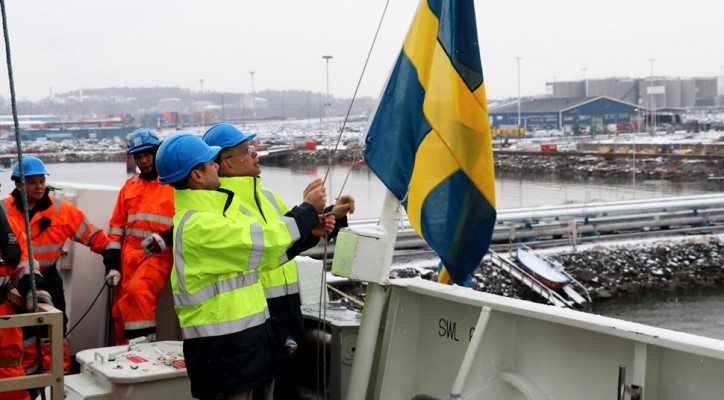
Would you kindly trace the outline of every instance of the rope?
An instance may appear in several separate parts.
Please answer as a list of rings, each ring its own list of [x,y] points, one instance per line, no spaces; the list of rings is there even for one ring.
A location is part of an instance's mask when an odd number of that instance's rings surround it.
[[[108,286],[109,288],[109,293],[110,291],[110,285],[109,287],[105,281],[103,285],[102,285],[100,290],[96,296],[87,309],[74,325],[70,328],[64,336],[64,338],[67,338],[74,329],[80,324],[90,311],[93,307],[103,292],[106,286]]]
[[[331,160],[338,149],[342,134],[343,133],[349,118],[351,111],[368,64],[377,39],[390,1],[388,0],[386,2],[381,16],[371,44],[362,70],[346,114],[341,127],[333,150],[329,158],[330,158],[323,181],[325,185],[331,169]],[[340,192],[343,190],[347,181],[346,177]],[[354,162],[349,168],[353,167]]]
[[[38,312],[37,299],[37,293],[34,270],[34,260],[32,252],[31,234],[29,218],[29,213],[27,201],[27,194],[24,170],[22,160],[23,160],[22,145],[20,135],[13,72],[11,58],[9,35],[7,25],[6,9],[4,0],[0,0],[0,7],[2,15],[3,30],[5,43],[7,67],[9,83],[16,146],[18,156],[19,176],[21,184],[21,195],[24,214],[27,244],[30,263],[29,268],[31,284],[31,290],[33,302],[33,311]]]
[[[20,138],[19,125],[13,74],[7,18],[5,4],[5,0],[0,0],[0,9],[2,16],[2,21],[4,38],[6,53],[6,58],[12,111],[17,152],[18,156],[19,175],[21,186],[21,195],[24,212],[25,225],[29,260],[29,270],[31,287],[30,291],[32,299],[33,311],[38,312],[37,291],[35,279],[34,262],[31,240],[31,234],[27,201],[27,192],[23,165],[22,146]],[[42,354],[39,331],[39,326],[36,330],[36,354]],[[40,373],[43,373],[43,363],[39,360],[38,364]],[[45,400],[45,390],[41,391],[41,398]]]
[[[64,339],[68,338],[72,331],[80,324],[90,311],[93,307],[100,296],[103,292],[106,286],[110,287],[109,288],[109,294],[111,287],[105,281],[100,290],[96,296],[87,309],[75,324],[69,329],[67,331],[64,335]],[[36,354],[41,354],[41,358],[40,356],[37,360],[41,360],[53,349],[49,349],[48,352],[42,353],[40,351]],[[36,337],[40,337],[39,336],[36,330]]]
[[[326,185],[332,166],[332,160],[339,147],[342,135],[346,126],[368,64],[377,39],[389,5],[389,0],[387,0],[382,13],[365,61],[346,114],[341,127],[334,147],[328,158],[328,163],[322,184]],[[328,286],[326,280],[326,268],[328,257],[328,248],[329,238],[325,234],[325,239],[323,255],[323,271],[320,286],[320,306],[318,318],[318,332],[322,332],[326,333],[326,313],[327,305],[325,299],[324,294]],[[354,163],[352,163],[349,168],[337,198],[341,198],[351,172]],[[327,381],[325,373],[322,379],[324,399],[327,399]],[[323,366],[322,371],[326,371],[326,356],[322,357]],[[326,355],[326,341],[323,341],[322,350],[322,354]],[[320,363],[320,352],[317,350],[317,367]],[[317,376],[317,385],[319,386],[319,376]],[[317,387],[317,392],[319,393],[319,387]],[[319,368],[317,370],[319,374]]]

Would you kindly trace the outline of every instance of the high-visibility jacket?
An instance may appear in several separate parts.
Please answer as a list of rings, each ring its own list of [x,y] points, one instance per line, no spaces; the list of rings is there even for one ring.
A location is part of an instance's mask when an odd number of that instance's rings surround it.
[[[243,392],[265,381],[271,372],[271,348],[266,327],[268,312],[263,290],[258,281],[257,271],[265,266],[277,267],[287,259],[286,250],[300,235],[307,235],[320,220],[311,205],[300,206],[290,217],[281,218],[264,227],[239,211],[239,198],[226,189],[213,190],[174,190],[175,210],[173,233],[174,265],[171,277],[175,306],[184,339],[184,350],[192,391],[195,397],[216,397],[212,392],[227,394]],[[209,388],[209,383],[223,376],[219,389]]]
[[[105,233],[93,225],[83,212],[69,202],[57,199],[46,190],[46,194],[31,212],[30,228],[33,247],[33,257],[38,263],[41,272],[57,263],[61,256],[65,242],[70,239],[90,247],[93,252],[100,253],[105,249],[107,242]],[[0,204],[13,224],[24,230],[25,222],[22,205],[19,199],[19,192],[16,188],[12,194],[4,199]],[[27,274],[27,261],[18,265],[17,272],[14,278],[16,285],[20,277]],[[22,240],[21,247],[26,247]]]
[[[29,265],[28,260],[27,245],[21,246],[21,240],[25,245],[27,242],[25,233],[17,226],[13,220],[8,219],[4,210],[0,209],[0,289],[9,284],[12,278],[16,273],[16,268],[22,262],[25,266]],[[42,280],[42,276],[35,271],[39,281]],[[26,276],[29,271],[25,270]]]
[[[30,228],[33,251],[33,257],[39,267],[40,273],[56,265],[62,254],[65,242],[70,239],[87,246],[95,253],[101,253],[107,245],[107,238],[103,230],[97,228],[91,223],[83,212],[69,202],[57,199],[46,190],[45,196],[30,211]],[[9,220],[23,232],[25,228],[25,219],[19,192],[16,188],[0,205],[6,213]],[[65,300],[63,296],[63,284],[57,271],[53,271],[54,280],[45,281],[45,289],[51,294],[54,306],[64,313],[64,333],[67,325],[67,318],[65,314]],[[34,336],[26,334],[25,341],[27,355],[23,361],[25,367],[31,369],[38,363],[34,349],[35,341]],[[22,277],[30,272],[28,260],[23,260],[18,266],[13,279],[16,287]],[[64,368],[69,371],[71,361],[67,351],[69,347],[67,340],[64,346]],[[25,240],[20,240],[20,245],[27,253],[27,245]]]
[[[305,224],[290,217],[283,217],[270,222],[265,226],[258,224],[253,218],[243,215],[239,209],[239,198],[229,191],[221,189],[216,191],[204,190],[175,190],[174,245],[174,266],[171,277],[175,306],[179,319],[184,339],[220,336],[250,328],[264,323],[269,316],[262,286],[258,281],[257,270],[276,268],[286,260],[286,250],[302,233],[306,235],[314,226],[319,219],[311,206],[304,213]]]
[[[21,327],[0,329],[0,379],[4,378],[25,376],[22,364],[23,356],[23,336]],[[0,392],[0,400],[30,400],[27,390],[16,390],[12,391]],[[15,310],[11,303],[2,299],[0,302],[0,315],[15,315]]]
[[[143,179],[136,173],[126,181],[119,193],[109,225],[107,249],[121,249],[121,272],[122,276],[120,287],[116,288],[113,310],[113,315],[116,322],[116,344],[124,344],[126,339],[155,335],[156,325],[156,303],[158,295],[165,285],[173,264],[171,249],[166,249],[162,253],[146,258],[140,243],[152,233],[160,233],[172,228],[174,211],[173,187],[159,184],[158,179],[150,181]]]
[[[260,177],[243,177],[224,177],[220,179],[223,188],[233,191],[240,199],[242,212],[260,224],[264,225],[285,215],[290,210],[274,192],[261,186]],[[279,268],[267,268],[259,271],[259,280],[264,288],[265,296],[268,299],[285,296],[299,292],[298,276],[296,262],[292,258]]]

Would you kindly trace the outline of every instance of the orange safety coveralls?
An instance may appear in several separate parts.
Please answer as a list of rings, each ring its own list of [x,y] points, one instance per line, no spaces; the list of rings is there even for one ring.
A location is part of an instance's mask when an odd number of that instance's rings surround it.
[[[26,376],[22,365],[23,355],[23,339],[22,328],[18,327],[10,328],[0,329],[0,379],[13,377]],[[13,267],[3,264],[0,268],[0,291],[4,295],[0,300],[0,316],[15,315],[16,311],[12,304],[5,298],[10,280],[13,273]],[[0,400],[30,400],[27,390],[10,391],[0,392]]]
[[[108,249],[121,249],[121,282],[114,295],[114,304],[112,313],[115,322],[116,344],[120,345],[131,339],[144,336],[155,339],[156,327],[156,306],[158,295],[165,285],[173,265],[172,250],[168,248],[156,255],[147,258],[144,254],[141,242],[152,233],[161,233],[173,227],[174,205],[173,188],[168,185],[161,185],[157,178],[150,181],[143,179],[136,173],[126,181],[119,193],[113,214],[109,222]]]
[[[52,297],[54,307],[63,312],[64,334],[67,330],[66,306],[62,279],[58,273],[56,265],[62,255],[64,243],[69,239],[90,247],[91,251],[101,254],[107,244],[107,238],[104,232],[93,225],[82,211],[67,201],[57,199],[46,190],[46,194],[31,211],[30,227],[33,249],[33,257],[38,264],[45,283],[45,288]],[[25,230],[24,216],[19,198],[19,192],[16,188],[11,194],[0,203],[12,225]],[[24,343],[26,354],[23,364],[27,374],[38,371],[35,337],[26,330]],[[14,279],[16,284],[22,276],[27,275],[29,266],[27,261],[23,261],[18,266]],[[49,367],[50,344],[44,343],[40,349],[45,356],[43,366],[46,371]],[[68,354],[69,344],[65,339],[64,344],[64,369],[70,371],[71,360]],[[27,252],[26,240],[20,240],[21,247]]]
[[[23,336],[21,327],[0,329],[0,378],[4,378],[26,376],[22,365],[23,357]],[[16,390],[14,391],[0,392],[0,400],[30,400],[27,390]],[[4,316],[16,314],[13,305],[8,301],[3,298],[0,304],[0,315]]]

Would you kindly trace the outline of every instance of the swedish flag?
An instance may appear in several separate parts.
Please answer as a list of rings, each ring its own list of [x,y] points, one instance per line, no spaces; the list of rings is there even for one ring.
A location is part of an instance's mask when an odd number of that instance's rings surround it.
[[[405,207],[411,224],[416,230],[439,255],[455,283],[462,284],[477,267],[488,250],[496,218],[494,172],[491,138],[473,0],[422,0],[377,109],[366,138],[365,159],[368,165]]]

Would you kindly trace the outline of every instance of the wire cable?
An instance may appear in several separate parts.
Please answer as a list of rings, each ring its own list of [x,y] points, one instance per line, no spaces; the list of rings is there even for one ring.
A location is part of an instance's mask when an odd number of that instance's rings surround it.
[[[6,60],[9,84],[11,104],[15,136],[19,167],[21,188],[21,195],[24,211],[25,225],[29,259],[30,290],[32,301],[32,307],[34,312],[38,312],[38,304],[37,291],[35,279],[34,260],[32,252],[30,227],[29,218],[29,211],[27,205],[27,192],[25,180],[24,169],[22,163],[22,145],[20,139],[19,125],[11,55],[6,9],[4,0],[0,0],[0,12],[2,16],[3,33],[6,53]],[[36,336],[36,354],[42,354],[39,336]],[[43,372],[42,362],[39,362],[39,373]],[[41,392],[41,398],[45,400],[45,393],[43,389]]]
[[[331,161],[338,149],[341,139],[343,133],[350,116],[352,108],[356,99],[358,92],[376,42],[389,5],[389,0],[386,1],[386,2],[381,16],[370,47],[363,67],[354,92],[344,119],[338,135],[337,140],[333,149],[330,158],[329,156],[330,161],[324,176],[323,182],[325,185],[331,169]],[[345,178],[345,185],[347,180]],[[344,184],[342,188],[344,188]]]
[[[363,67],[345,117],[339,131],[335,145],[331,153],[328,158],[328,162],[323,181],[325,186],[332,167],[332,161],[341,141],[341,137],[346,127],[348,121],[363,78],[376,42],[389,5],[389,0],[387,0],[382,13],[371,44]],[[320,284],[320,307],[318,317],[318,335],[323,331],[326,335],[327,330],[326,323],[326,312],[327,306],[324,294],[327,289],[326,276],[326,268],[328,256],[328,251],[329,237],[325,234],[325,239],[323,255],[323,271]],[[326,357],[326,341],[322,341],[322,359],[323,367],[322,388],[323,398],[327,400],[327,381],[326,372],[327,368]],[[333,202],[342,197],[342,193],[355,163],[353,162],[350,166],[339,193]],[[320,366],[320,353],[317,349],[317,366]],[[319,376],[317,380],[317,385],[319,385]],[[319,386],[316,391],[319,393]]]

